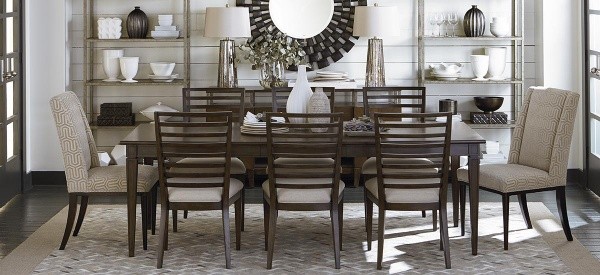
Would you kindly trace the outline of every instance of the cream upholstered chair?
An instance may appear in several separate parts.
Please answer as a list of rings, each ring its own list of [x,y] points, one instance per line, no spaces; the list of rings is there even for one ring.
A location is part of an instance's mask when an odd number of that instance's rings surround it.
[[[66,92],[51,98],[50,104],[57,129],[63,157],[69,197],[69,205],[67,222],[60,249],[64,249],[71,233],[77,209],[78,198],[81,197],[79,214],[73,236],[77,236],[80,229],[86,212],[89,195],[100,195],[127,194],[127,182],[125,166],[100,166],[96,146],[84,111],[76,95],[71,92]],[[143,247],[147,250],[147,230],[150,216],[155,217],[156,191],[155,187],[158,180],[158,173],[156,168],[151,166],[139,165],[137,191],[142,199],[142,219]],[[155,213],[150,215],[151,211]]]
[[[479,176],[480,189],[490,191],[502,195],[504,231],[504,249],[508,250],[508,218],[509,196],[517,195],[527,227],[532,228],[527,206],[526,194],[539,191],[556,190],[556,196],[560,218],[564,232],[568,240],[572,241],[566,208],[565,191],[567,168],[572,135],[579,97],[578,93],[551,88],[539,88],[535,87],[529,89],[524,99],[523,109],[518,118],[513,134],[509,156],[508,164],[499,164],[481,165]],[[461,189],[461,217],[462,227],[464,233],[464,206],[466,185],[462,184]],[[465,167],[458,170],[458,181],[468,182],[468,171]]]

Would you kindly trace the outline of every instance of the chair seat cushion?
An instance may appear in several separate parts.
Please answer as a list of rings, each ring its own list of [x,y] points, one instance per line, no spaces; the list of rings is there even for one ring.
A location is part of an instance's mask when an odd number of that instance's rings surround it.
[[[520,191],[540,189],[560,186],[564,186],[567,182],[563,181],[559,181],[550,177],[548,173],[539,169],[517,164],[490,164],[480,166],[479,181],[479,186],[484,187],[504,193],[516,192]],[[468,170],[465,166],[457,170],[459,180],[465,182],[469,182],[468,177]]]
[[[127,192],[127,187],[126,166],[104,166],[91,168],[88,172],[87,188],[88,192]],[[149,192],[157,182],[159,177],[157,168],[152,166],[144,165],[138,165],[138,175],[137,192]]]
[[[204,164],[221,163],[225,166],[225,158],[211,157],[209,158],[186,158],[179,161],[176,163],[187,163]],[[238,158],[231,158],[231,169],[230,174],[236,174],[234,175],[242,174],[246,174],[246,168],[243,162]],[[222,168],[205,168],[201,169],[187,168],[183,168],[173,167],[170,171],[174,173],[180,172],[184,171],[190,173],[190,170],[195,170],[200,173],[222,172]]]
[[[404,189],[400,189],[386,188],[385,193],[386,201],[390,203],[433,203],[439,201],[439,188]],[[386,184],[420,184],[432,183],[432,179],[385,179]],[[377,177],[375,177],[366,181],[365,186],[367,191],[378,198],[378,190]]]
[[[168,198],[170,202],[220,202],[222,198],[222,187],[198,188],[172,187],[168,187]],[[223,178],[204,178],[200,179],[194,178],[195,179],[185,178],[171,178],[167,181],[182,182],[188,181],[193,182],[198,182],[213,183],[222,182]],[[231,178],[230,179],[229,197],[232,197],[243,189],[243,183],[237,179]]]
[[[280,203],[326,203],[331,202],[331,188],[317,189],[299,189],[277,188],[277,201]],[[324,184],[331,183],[331,178],[312,178],[308,179],[290,178],[283,179],[279,179],[278,184],[297,184],[301,183],[306,184]],[[270,198],[269,187],[269,180],[266,180],[262,185],[265,198]],[[339,185],[339,195],[341,196],[345,187],[345,183],[340,180]]]
[[[386,163],[391,164],[434,164],[431,160],[424,158],[413,158],[407,159],[391,158],[384,158],[382,161],[385,165]],[[362,168],[362,174],[367,175],[377,175],[376,161],[376,157],[371,157],[364,162]],[[383,173],[388,172],[387,170]],[[407,171],[406,169],[402,171]]]

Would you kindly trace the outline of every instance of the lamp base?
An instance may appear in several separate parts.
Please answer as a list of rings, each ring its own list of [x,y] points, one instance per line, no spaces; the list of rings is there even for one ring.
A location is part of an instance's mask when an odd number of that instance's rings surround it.
[[[219,61],[218,74],[218,81],[217,86],[224,88],[233,88],[238,86],[237,73],[237,67],[235,63],[236,58],[235,53],[235,42],[229,39],[225,39],[220,41]]]
[[[383,47],[383,43],[382,39],[376,38],[372,38],[368,40],[368,49],[366,69],[366,80],[365,85],[368,87],[381,87],[385,86],[385,73],[384,64]]]

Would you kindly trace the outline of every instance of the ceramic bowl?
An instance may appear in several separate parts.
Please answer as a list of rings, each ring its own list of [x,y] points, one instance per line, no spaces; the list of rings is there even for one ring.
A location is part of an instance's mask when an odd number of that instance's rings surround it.
[[[173,22],[173,20],[172,19],[168,20],[170,19],[159,19],[158,22],[160,26],[171,26]]]
[[[502,106],[504,98],[502,97],[474,97],[475,104],[480,110],[484,112],[489,113],[493,112],[497,110]]]
[[[157,76],[170,76],[174,70],[175,64],[174,62],[151,62],[150,64],[153,74]]]
[[[462,68],[462,64],[458,63],[441,63],[437,64],[434,64],[430,65],[430,69],[431,68],[433,73],[437,75],[456,75],[460,72]]]
[[[179,111],[167,105],[163,105],[161,101],[156,104],[148,107],[143,110],[140,111],[140,113],[149,119],[153,121],[154,121],[154,113],[157,112],[175,112]],[[164,121],[171,117],[171,116],[162,116],[160,121]]]

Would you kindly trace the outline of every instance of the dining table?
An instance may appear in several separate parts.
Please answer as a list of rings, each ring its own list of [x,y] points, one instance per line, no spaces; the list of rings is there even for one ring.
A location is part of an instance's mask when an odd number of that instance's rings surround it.
[[[468,157],[469,182],[469,194],[471,241],[472,254],[477,256],[478,234],[479,177],[479,167],[482,154],[481,145],[485,144],[485,139],[463,122],[453,120],[452,125],[450,156],[451,154],[451,174],[456,180],[456,170],[458,169],[459,157],[464,156]],[[156,158],[157,154],[155,127],[154,123],[142,123],[134,128],[119,144],[126,146],[127,201],[128,239],[129,256],[133,257],[135,253],[136,209],[136,201],[138,166],[145,159]],[[252,158],[267,157],[267,143],[265,135],[250,135],[241,133],[239,125],[234,123],[232,130],[232,157],[248,157]],[[342,145],[342,157],[366,158],[375,156],[376,152],[375,140],[374,136],[356,136],[344,135]],[[453,200],[454,208],[455,226],[457,226],[458,201]],[[453,193],[458,194],[458,188],[453,188]],[[415,131],[415,129],[404,129],[408,131]]]

